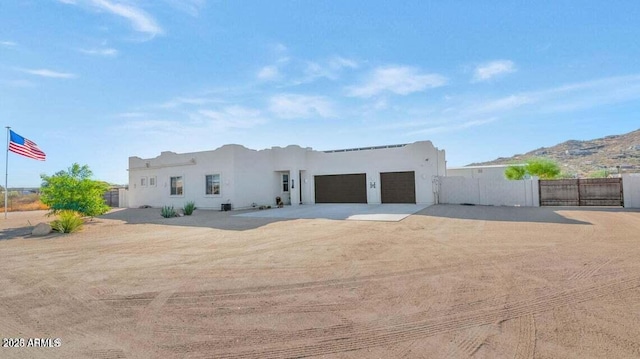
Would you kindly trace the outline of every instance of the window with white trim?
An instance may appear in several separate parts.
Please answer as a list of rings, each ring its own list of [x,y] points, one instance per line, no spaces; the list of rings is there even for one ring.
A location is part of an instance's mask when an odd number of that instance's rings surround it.
[[[205,175],[205,195],[220,195],[220,174],[212,174],[210,175]]]
[[[147,185],[147,177],[141,177],[140,180],[140,186],[142,187],[146,187]]]
[[[183,177],[181,176],[173,176],[175,177],[170,177],[170,195],[175,196],[182,196],[183,194]]]
[[[149,176],[149,186],[155,187],[156,185],[156,178],[155,176],[151,176],[150,178]]]

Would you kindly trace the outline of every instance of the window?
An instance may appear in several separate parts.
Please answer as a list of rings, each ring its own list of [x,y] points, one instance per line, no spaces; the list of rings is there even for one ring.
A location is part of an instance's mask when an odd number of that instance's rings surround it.
[[[154,175],[153,177],[149,177],[149,186],[151,186],[155,187],[156,185],[156,178]]]
[[[177,176],[173,177],[170,177],[170,182],[171,186],[170,191],[170,195],[179,196],[183,195],[183,180],[182,176]]]
[[[213,175],[206,175],[205,178],[205,194],[208,195],[219,195],[220,193],[220,176],[219,174],[215,174]]]
[[[140,180],[140,186],[142,187],[146,187],[147,185],[147,177],[141,177]]]
[[[285,192],[289,192],[289,175],[287,174],[283,174],[282,177],[282,191]]]

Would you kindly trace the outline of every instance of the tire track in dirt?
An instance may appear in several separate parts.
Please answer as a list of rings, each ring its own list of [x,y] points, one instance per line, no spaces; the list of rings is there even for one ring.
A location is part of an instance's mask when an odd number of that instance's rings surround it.
[[[585,263],[582,268],[569,277],[569,280],[580,280],[592,277],[596,273],[601,269],[606,266],[612,262],[612,258],[608,258],[598,258],[594,260],[589,263]]]
[[[105,349],[99,349],[106,352],[121,353],[122,357],[136,352],[135,357],[144,358],[149,356],[139,354],[151,351],[152,347],[134,337],[130,337],[125,340],[116,333],[110,333],[106,332],[98,333],[86,329],[87,317],[82,313],[92,313],[96,317],[108,317],[113,309],[105,303],[99,301],[79,284],[83,280],[77,281],[70,285],[60,284],[66,282],[45,277],[38,282],[33,289],[23,294],[23,296],[29,296],[31,301],[40,297],[41,307],[50,307],[50,298],[57,298],[56,306],[63,308],[74,308],[70,310],[65,310],[63,315],[59,315],[56,319],[56,325],[58,329],[54,330],[44,325],[38,320],[34,320],[25,314],[25,313],[35,308],[26,309],[19,305],[21,301],[20,297],[10,298],[5,298],[6,302],[14,301],[11,307],[11,317],[17,318],[24,322],[35,322],[29,326],[30,331],[23,336],[28,337],[46,336],[61,337],[57,334],[63,327],[68,335],[60,338],[65,342],[70,336],[75,343],[88,342]],[[60,356],[61,358],[69,357],[68,353]],[[82,279],[88,275],[82,275]],[[49,353],[46,357],[52,357]]]
[[[124,351],[123,351],[119,349],[101,349],[99,350],[95,350],[87,352],[86,354],[92,358],[105,359],[126,359],[127,357]]]
[[[451,344],[445,358],[451,358],[470,357],[484,344],[491,333],[499,330],[501,319],[496,316],[494,324],[478,326],[465,331],[463,340],[455,341]],[[488,307],[501,307],[507,304],[509,299],[509,294],[515,287],[519,292],[519,287],[513,283],[512,278],[506,274],[502,269],[499,262],[491,261],[491,272],[496,274],[495,278],[497,282],[495,286],[498,291],[492,296],[473,303],[475,305],[482,304]],[[464,312],[464,304],[461,304],[458,310]]]
[[[391,345],[400,341],[408,341],[453,331],[494,324],[497,317],[505,320],[528,316],[547,311],[557,307],[573,305],[640,287],[640,277],[632,277],[617,281],[561,291],[528,299],[513,302],[501,307],[494,307],[417,322],[398,325],[385,326],[372,330],[355,332],[346,336],[325,338],[318,340],[313,344],[294,346],[289,342],[285,348],[256,349],[237,353],[217,353],[217,358],[297,358],[359,350],[372,347]],[[189,351],[189,346],[193,349],[198,346],[193,343],[186,347],[174,346],[169,348]],[[525,328],[523,336],[530,337],[533,331]],[[527,353],[525,349],[520,348],[518,352]],[[296,332],[292,334],[291,339],[297,338]]]
[[[533,358],[535,351],[536,334],[535,329],[534,314],[527,314],[527,315],[511,319],[501,321],[499,325],[502,330],[502,322],[507,321],[514,322],[516,329],[515,333],[516,341],[514,349],[514,358]],[[513,268],[509,272],[509,286],[505,287],[507,295],[507,301],[503,304],[508,306],[510,293],[517,293],[516,298],[527,298],[527,293],[524,292],[523,287],[520,282],[524,277],[537,283],[541,282],[548,286],[550,282],[529,273],[525,270]],[[497,272],[502,274],[502,277],[506,280],[507,275],[501,269],[499,263],[495,262],[495,267]],[[555,287],[555,290],[559,291],[559,287]],[[533,330],[530,329],[533,325]]]
[[[518,318],[518,337],[514,357],[516,359],[534,359],[536,339],[536,331],[534,314],[528,314]]]
[[[38,332],[26,324],[14,320],[0,312],[0,334],[5,338],[21,338],[42,337],[40,336],[33,335]],[[10,349],[0,347],[0,352],[3,358],[25,358],[25,351],[29,350],[28,355],[29,358],[55,358],[66,359],[67,356],[59,351],[53,350],[49,350],[43,351],[38,348],[14,348]]]
[[[153,343],[153,333],[157,333],[155,319],[160,311],[167,305],[175,304],[174,297],[180,298],[180,290],[193,284],[195,279],[208,270],[208,268],[204,268],[198,271],[190,273],[189,277],[178,285],[163,291],[157,292],[148,292],[141,295],[125,296],[123,301],[99,299],[100,302],[113,306],[136,306],[145,306],[136,317],[136,329],[143,342]],[[300,242],[291,243],[291,240],[286,238],[279,238],[274,240],[262,241],[253,245],[254,248],[259,248],[268,247],[260,250],[247,251],[247,247],[237,248],[242,251],[239,256],[245,256],[264,253],[288,247]],[[247,307],[243,310],[248,314],[260,311],[257,307]],[[218,260],[238,257],[234,255],[215,258],[214,260]],[[279,242],[288,243],[286,247],[274,245]],[[239,314],[232,311],[242,311],[243,309],[238,310],[234,309],[228,314]],[[315,309],[305,308],[305,310],[312,311]],[[193,296],[190,301],[194,301]],[[225,307],[220,307],[223,311]],[[316,308],[315,311],[321,311]]]
[[[491,331],[491,325],[481,325],[467,330],[462,340],[456,341],[450,344],[449,349],[443,358],[449,359],[467,357],[471,357],[485,342]]]
[[[218,300],[234,300],[263,298],[267,296],[279,296],[301,292],[322,291],[331,288],[344,289],[355,288],[374,281],[396,280],[400,278],[421,277],[427,275],[436,276],[459,270],[467,265],[466,261],[454,264],[427,268],[422,268],[389,273],[348,278],[313,281],[279,285],[247,287],[236,289],[227,289],[191,292],[177,292],[169,298],[173,300],[197,298],[208,300],[214,298]],[[145,292],[137,294],[122,296],[113,296],[99,299],[106,302],[131,301],[151,302],[159,293],[155,292]],[[528,255],[524,253],[517,256],[499,256],[492,260],[517,260]],[[477,265],[478,270],[485,268],[494,268],[491,258],[483,263]]]
[[[136,325],[137,332],[148,342],[153,342],[153,335],[158,332],[154,320],[159,312],[167,305],[171,305],[175,310],[175,304],[182,305],[190,301],[194,304],[199,304],[197,300],[200,296],[181,298],[181,288],[187,288],[193,285],[195,280],[208,270],[208,268],[202,268],[202,269],[191,273],[186,280],[181,281],[179,285],[173,287],[159,292],[148,292],[141,295],[125,296],[124,301],[120,301],[121,306],[129,306],[133,300],[135,306],[145,306],[137,316]],[[243,251],[240,256],[253,255],[273,251],[295,245],[304,242],[312,240],[310,239],[291,243],[291,240],[286,238],[277,238],[279,239],[263,241],[256,243],[248,249],[245,247],[237,247]],[[228,307],[217,307],[222,311],[228,314],[255,314],[267,308],[253,307],[236,308]],[[312,306],[299,307],[304,311],[322,311],[322,307],[316,308]],[[232,255],[215,258],[214,260],[218,260],[238,257]],[[118,305],[118,301],[102,300],[100,302]],[[287,246],[280,247],[273,245],[280,242],[287,243]],[[267,248],[250,251],[251,247],[258,248],[262,248],[266,246]],[[329,307],[325,305],[324,312]],[[175,298],[179,298],[176,304]],[[326,238],[333,236],[327,235]]]

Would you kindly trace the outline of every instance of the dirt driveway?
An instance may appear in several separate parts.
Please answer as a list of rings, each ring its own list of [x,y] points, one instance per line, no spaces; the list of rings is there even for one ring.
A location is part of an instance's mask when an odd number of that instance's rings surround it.
[[[0,348],[0,358],[301,358],[306,357],[351,358],[632,358],[640,356],[640,212],[606,209],[468,207],[443,205],[430,207],[399,222],[368,222],[315,219],[283,220],[233,217],[228,212],[196,211],[193,217],[162,219],[157,209],[122,210],[95,220],[80,233],[36,239],[24,234],[28,225],[42,220],[42,212],[12,214],[0,223],[0,336],[4,338],[61,338],[60,347]]]

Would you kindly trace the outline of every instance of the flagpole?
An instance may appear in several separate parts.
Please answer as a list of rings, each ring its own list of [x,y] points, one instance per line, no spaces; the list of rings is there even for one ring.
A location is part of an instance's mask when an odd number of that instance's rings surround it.
[[[10,127],[6,125],[7,133],[6,151],[6,155],[5,180],[5,194],[4,199],[5,209],[4,218],[7,219],[8,193],[8,167],[9,139],[9,135]]]

